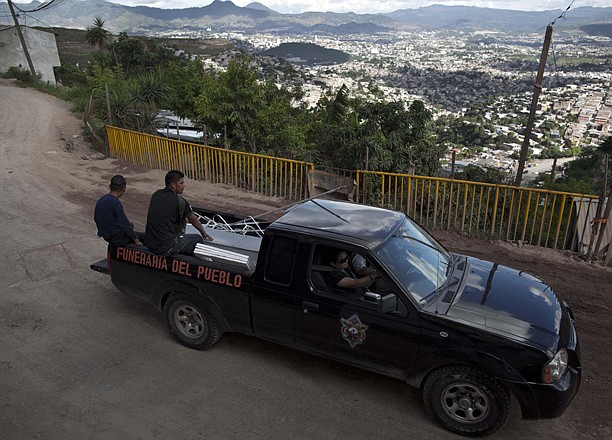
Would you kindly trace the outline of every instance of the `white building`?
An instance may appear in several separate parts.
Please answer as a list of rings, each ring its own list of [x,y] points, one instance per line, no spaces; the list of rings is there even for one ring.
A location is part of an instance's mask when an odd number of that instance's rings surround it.
[[[56,84],[56,79],[54,74],[53,67],[61,65],[56,41],[55,34],[24,26],[20,26],[36,73],[41,75],[42,81]],[[4,73],[11,67],[20,67],[25,70],[29,71],[29,66],[17,31],[14,26],[8,26],[6,27],[0,27],[0,72]]]

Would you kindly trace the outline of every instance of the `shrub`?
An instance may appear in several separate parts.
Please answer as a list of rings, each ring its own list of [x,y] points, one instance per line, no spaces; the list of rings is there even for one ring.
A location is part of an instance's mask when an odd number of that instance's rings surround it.
[[[30,83],[34,82],[30,71],[19,67],[12,66],[7,70],[8,71],[1,76],[5,77],[3,78],[16,79],[21,82]]]

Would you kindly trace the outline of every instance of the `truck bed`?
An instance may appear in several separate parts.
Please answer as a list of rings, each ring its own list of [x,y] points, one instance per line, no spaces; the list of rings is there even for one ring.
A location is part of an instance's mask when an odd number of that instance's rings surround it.
[[[203,244],[198,244],[194,253],[196,256],[213,261],[221,260],[237,264],[244,265],[252,272],[255,268],[261,242],[261,237],[246,235],[228,231],[206,228],[206,232],[213,237],[214,241],[207,241]],[[198,234],[198,231],[189,223],[186,228],[186,233]]]
[[[194,208],[208,234],[213,237],[214,241],[206,241],[202,244],[197,245],[194,253],[195,258],[206,261],[220,263],[224,265],[239,266],[245,274],[254,272],[262,239],[263,231],[270,223],[266,221],[256,221],[251,217],[246,217],[234,214],[208,210],[200,208]],[[105,258],[89,265],[91,269],[105,274],[109,274],[108,260]],[[146,246],[139,246],[129,245],[126,247],[143,252],[150,253]],[[189,234],[199,234],[196,228],[187,223],[185,232]],[[176,255],[180,260],[189,259],[194,257],[185,255]]]

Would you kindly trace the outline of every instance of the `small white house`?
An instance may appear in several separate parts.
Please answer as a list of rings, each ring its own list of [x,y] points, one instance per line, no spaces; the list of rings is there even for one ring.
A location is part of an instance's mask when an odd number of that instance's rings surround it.
[[[36,73],[41,75],[42,81],[56,84],[56,79],[54,74],[53,67],[61,65],[56,41],[55,34],[24,26],[20,26]],[[11,67],[20,67],[25,70],[29,71],[29,67],[17,30],[14,26],[0,27],[0,72],[4,73]]]

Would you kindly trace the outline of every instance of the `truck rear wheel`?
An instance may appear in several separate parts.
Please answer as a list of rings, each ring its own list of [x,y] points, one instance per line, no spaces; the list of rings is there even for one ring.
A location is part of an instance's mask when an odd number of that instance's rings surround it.
[[[170,297],[165,305],[164,309],[166,317],[170,330],[181,343],[186,346],[193,349],[204,350],[208,349],[218,341],[222,335],[222,333],[214,317],[208,310],[202,300],[192,295],[188,295],[181,293],[173,293]]]
[[[423,386],[423,397],[426,409],[432,416],[448,430],[464,435],[473,437],[489,435],[501,429],[507,420],[509,413],[510,401],[508,391],[497,381],[492,377],[476,369],[462,366],[448,366],[435,371],[429,375]]]

